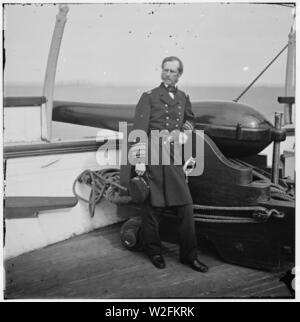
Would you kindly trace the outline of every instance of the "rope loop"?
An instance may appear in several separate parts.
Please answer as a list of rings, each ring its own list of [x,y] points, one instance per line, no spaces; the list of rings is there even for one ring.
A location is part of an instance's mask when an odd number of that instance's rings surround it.
[[[107,169],[96,171],[86,170],[79,175],[74,182],[73,187],[73,192],[76,197],[83,202],[88,203],[89,211],[91,217],[94,217],[96,205],[101,202],[104,198],[109,201],[115,204],[127,204],[131,201],[131,197],[127,195],[120,195],[121,190],[126,192],[127,188],[123,187],[120,183],[120,170],[111,168],[113,169]],[[78,183],[80,184],[84,184],[90,187],[90,192],[89,199],[86,199],[77,193],[76,187]]]

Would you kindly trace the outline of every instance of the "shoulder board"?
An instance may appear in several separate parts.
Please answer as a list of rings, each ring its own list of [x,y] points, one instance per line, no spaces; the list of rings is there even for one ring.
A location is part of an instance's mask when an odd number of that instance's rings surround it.
[[[144,92],[146,94],[154,94],[158,92],[160,87],[155,87],[157,88],[154,88],[148,91]]]

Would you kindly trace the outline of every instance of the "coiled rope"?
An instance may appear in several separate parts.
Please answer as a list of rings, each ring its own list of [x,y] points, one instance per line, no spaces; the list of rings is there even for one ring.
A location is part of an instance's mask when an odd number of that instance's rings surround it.
[[[84,202],[89,204],[89,211],[92,218],[95,212],[95,208],[97,204],[101,202],[103,198],[115,204],[126,204],[131,201],[131,197],[127,195],[121,196],[120,191],[127,192],[127,189],[120,184],[120,173],[119,169],[106,169],[97,171],[86,170],[79,175],[75,180],[73,186],[73,192],[76,197],[80,200]],[[91,188],[90,192],[89,199],[86,199],[80,195],[76,192],[76,187],[78,183],[87,185]]]

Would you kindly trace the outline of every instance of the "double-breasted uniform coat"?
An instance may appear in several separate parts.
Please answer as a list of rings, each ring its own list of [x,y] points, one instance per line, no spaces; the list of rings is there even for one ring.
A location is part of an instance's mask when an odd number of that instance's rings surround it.
[[[170,133],[175,130],[183,131],[184,130],[193,130],[194,124],[194,115],[192,111],[191,103],[189,97],[182,91],[177,88],[173,94],[174,99],[170,96],[168,88],[162,83],[160,86],[142,95],[137,105],[134,121],[134,129],[144,130],[150,139],[151,130],[168,130]],[[176,165],[172,164],[172,160],[173,154],[171,153],[171,165],[151,165],[150,140],[148,142],[148,164],[146,170],[150,188],[150,195],[152,207],[165,207],[192,204],[192,198],[187,184],[185,179],[185,175],[182,169],[183,165]]]
[[[175,207],[179,220],[179,230],[180,258],[182,262],[191,262],[197,257],[197,246],[193,216],[192,199],[185,177],[183,170],[183,165],[174,165],[174,156],[171,151],[171,160],[170,165],[151,165],[151,145],[148,141],[148,163],[146,171],[150,188],[150,199],[144,203],[144,210],[142,213],[142,221],[141,228],[144,244],[145,251],[150,257],[156,255],[161,254],[161,245],[159,233],[159,223],[164,207]],[[185,93],[177,89],[175,91],[172,98],[169,93],[169,89],[162,83],[160,86],[142,95],[137,105],[134,122],[134,129],[144,130],[149,136],[152,130],[157,130],[159,131],[168,130],[170,133],[175,130],[193,130],[193,124],[194,116],[189,98]],[[163,145],[162,141],[159,145]]]

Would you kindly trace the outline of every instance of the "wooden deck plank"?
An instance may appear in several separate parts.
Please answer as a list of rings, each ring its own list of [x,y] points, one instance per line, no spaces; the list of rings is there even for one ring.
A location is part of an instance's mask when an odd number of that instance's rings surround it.
[[[73,298],[93,298],[97,299],[134,298],[221,298],[267,297],[282,298],[288,297],[289,293],[285,284],[279,281],[279,273],[272,273],[231,265],[222,261],[215,253],[206,248],[200,248],[199,252],[204,262],[209,265],[210,270],[206,275],[197,272],[179,262],[178,246],[164,242],[163,252],[167,263],[167,268],[163,270],[156,269],[142,252],[133,253],[127,250],[121,245],[119,234],[120,225],[113,226],[98,230],[9,260],[5,263],[6,275],[6,288],[5,297],[10,299]]]

